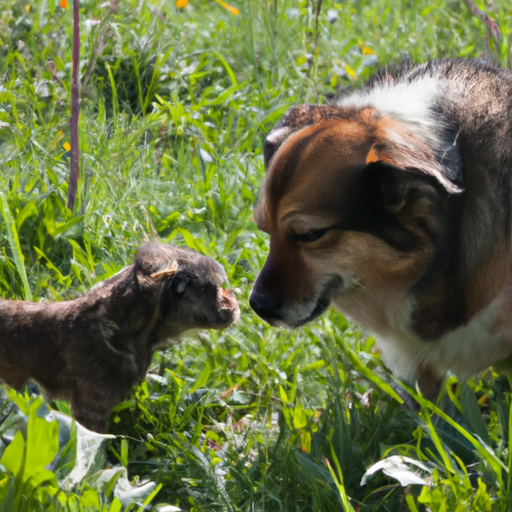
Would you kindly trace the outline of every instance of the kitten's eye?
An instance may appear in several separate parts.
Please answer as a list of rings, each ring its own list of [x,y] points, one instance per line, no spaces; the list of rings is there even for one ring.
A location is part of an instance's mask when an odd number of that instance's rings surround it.
[[[173,281],[172,285],[174,290],[177,294],[181,294],[184,292],[189,280],[184,278],[175,278]]]
[[[290,233],[290,238],[295,241],[302,242],[313,242],[321,238],[327,233],[328,229],[324,227],[324,229],[311,230],[305,233],[293,233],[295,232]]]

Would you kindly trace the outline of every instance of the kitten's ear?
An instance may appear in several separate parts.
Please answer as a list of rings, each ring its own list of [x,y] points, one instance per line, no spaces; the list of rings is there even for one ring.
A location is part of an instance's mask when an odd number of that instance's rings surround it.
[[[155,279],[163,279],[174,276],[179,268],[175,252],[172,247],[164,244],[150,243],[139,248],[135,256],[134,261],[136,270],[141,272],[145,275]]]
[[[266,138],[264,145],[264,157],[265,167],[267,170],[274,155],[285,140],[293,134],[313,124],[340,117],[340,109],[325,105],[298,105],[289,109],[273,128]]]

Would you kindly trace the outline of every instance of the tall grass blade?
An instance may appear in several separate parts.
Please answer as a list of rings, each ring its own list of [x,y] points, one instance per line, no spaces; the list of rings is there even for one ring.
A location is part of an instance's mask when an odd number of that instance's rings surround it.
[[[343,507],[344,512],[355,512],[347,496],[346,491],[344,484],[342,471],[336,453],[332,444],[330,444],[331,450],[331,455],[336,467],[338,473],[337,475],[326,457],[325,462],[328,467],[330,473],[338,490]]]
[[[71,145],[70,170],[68,194],[68,208],[73,211],[75,203],[78,183],[79,171],[79,142],[78,125],[80,109],[80,89],[79,78],[80,56],[80,27],[79,18],[80,4],[79,0],[73,0],[73,56],[71,94],[71,116],[70,123]]]
[[[359,372],[372,382],[379,388],[384,392],[392,397],[401,404],[405,401],[393,390],[391,386],[380,378],[380,377],[365,366],[354,351],[347,347],[345,347],[345,352],[349,360]]]
[[[492,469],[494,473],[500,488],[503,488],[502,471],[508,472],[508,467],[497,456],[491,447],[487,446],[479,437],[473,435],[451,418],[442,410],[438,406],[427,400],[407,386],[402,384],[407,391],[425,410],[429,410],[440,417],[467,439],[476,450],[480,457],[486,461]]]
[[[25,259],[20,246],[18,234],[16,227],[16,224],[13,218],[7,201],[4,194],[0,192],[0,208],[4,222],[6,226],[7,236],[9,244],[16,267],[23,284],[24,298],[26,300],[32,301],[33,299],[32,293],[28,282],[25,264]]]

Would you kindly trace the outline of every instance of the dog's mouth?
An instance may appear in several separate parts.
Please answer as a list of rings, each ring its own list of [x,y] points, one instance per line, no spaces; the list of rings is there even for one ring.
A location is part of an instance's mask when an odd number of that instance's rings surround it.
[[[310,315],[305,318],[300,320],[291,327],[296,328],[303,326],[316,318],[326,311],[330,305],[331,301],[330,297],[326,297],[320,296],[313,310]]]
[[[335,276],[325,284],[321,292],[314,308],[308,316],[296,322],[289,327],[294,328],[298,328],[310,322],[324,313],[330,305],[332,296],[339,292],[343,284],[343,279],[339,276]]]

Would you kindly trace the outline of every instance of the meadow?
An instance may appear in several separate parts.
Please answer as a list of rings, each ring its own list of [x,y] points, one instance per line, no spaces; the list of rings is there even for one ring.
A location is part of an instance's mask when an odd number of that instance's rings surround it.
[[[268,251],[268,237],[257,230],[251,216],[264,172],[262,149],[264,137],[289,106],[305,102],[323,103],[344,89],[357,86],[379,68],[407,57],[419,62],[443,56],[484,57],[508,66],[512,6],[503,0],[474,2],[496,22],[500,39],[496,43],[483,19],[475,15],[462,0],[343,0],[231,0],[227,6],[216,0],[192,0],[181,9],[171,0],[82,0],[80,9],[81,39],[80,181],[74,211],[67,210],[69,171],[72,9],[64,0],[0,0],[0,296],[6,299],[47,301],[73,299],[128,264],[141,243],[158,240],[195,249],[223,263],[241,305],[242,321],[223,332],[205,332],[185,337],[169,350],[156,354],[147,380],[113,410],[107,437],[92,436],[69,425],[67,403],[45,400],[32,385],[23,395],[0,386],[0,512],[67,511],[356,511],[512,511],[512,382],[505,370],[491,369],[466,384],[449,377],[437,404],[424,399],[417,390],[397,382],[380,361],[371,333],[361,331],[333,309],[306,327],[291,332],[273,329],[258,319],[247,304],[250,289]],[[413,396],[420,406],[415,411],[403,403],[403,396]]]

